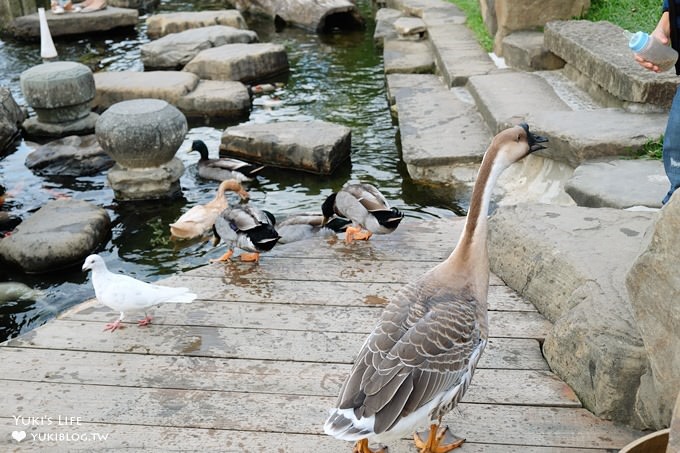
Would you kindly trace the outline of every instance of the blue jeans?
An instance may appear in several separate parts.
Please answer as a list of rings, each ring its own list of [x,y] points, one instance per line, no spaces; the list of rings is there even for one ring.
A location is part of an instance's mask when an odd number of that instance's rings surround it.
[[[663,150],[663,160],[665,171],[670,181],[670,188],[662,203],[665,204],[669,201],[674,191],[680,187],[680,85],[674,97],[670,111],[664,137]]]

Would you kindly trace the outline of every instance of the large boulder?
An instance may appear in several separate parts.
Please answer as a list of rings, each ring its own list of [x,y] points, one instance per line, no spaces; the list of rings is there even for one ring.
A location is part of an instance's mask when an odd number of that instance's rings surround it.
[[[24,119],[24,114],[12,96],[8,88],[0,87],[0,153],[10,146],[18,137],[20,133],[20,126]]]
[[[85,14],[54,14],[50,11],[45,12],[51,36],[53,37],[91,33],[99,33],[120,28],[132,28],[137,25],[139,13],[136,9],[109,7]],[[16,38],[31,39],[38,39],[40,35],[40,26],[38,13],[17,17],[8,27]]]
[[[145,69],[181,69],[202,50],[227,44],[240,43],[252,43],[258,41],[257,32],[221,25],[190,29],[182,32],[170,34],[141,46],[141,58]]]
[[[364,21],[356,5],[351,0],[317,0],[311,1],[289,0],[234,0],[235,6],[240,10],[254,14],[265,15],[275,19],[278,24],[287,24],[318,32],[329,32],[335,28],[346,29],[360,29],[364,27]]]
[[[543,350],[551,369],[572,387],[585,407],[598,416],[640,427],[647,427],[648,423],[636,412],[636,398],[641,376],[647,372],[648,364],[645,350],[625,287],[626,274],[639,253],[645,231],[654,222],[655,213],[602,208],[598,209],[532,204],[499,207],[489,221],[489,250],[491,270],[531,301],[555,325],[545,339]]]
[[[147,27],[147,35],[153,39],[172,33],[178,33],[189,29],[205,27],[215,25],[224,25],[242,29],[248,29],[247,25],[241,13],[237,10],[222,10],[218,11],[208,11],[188,12],[166,13],[153,15],[146,19]]]
[[[88,202],[72,199],[61,199],[48,202],[17,227],[13,234],[0,240],[0,259],[11,265],[18,267],[26,273],[46,273],[77,265],[103,241],[110,232],[110,218],[105,210]]]
[[[676,192],[669,202],[660,212],[658,219],[648,233],[640,255],[634,263],[627,276],[626,283],[637,325],[642,337],[650,366],[642,379],[637,397],[636,409],[639,415],[649,422],[650,427],[657,429],[667,427],[670,423],[675,400],[680,389],[680,250],[677,245],[680,241],[680,193]]]
[[[26,157],[25,165],[38,175],[55,176],[84,176],[96,174],[113,166],[115,162],[104,151],[98,143],[94,134],[84,136],[75,135],[52,141],[38,147]]]
[[[239,81],[245,83],[257,83],[288,72],[289,64],[286,50],[282,45],[269,43],[257,43],[253,44],[229,44],[204,50],[199,53],[185,66],[183,70],[195,74],[202,79],[213,80],[226,80]]]
[[[569,19],[582,16],[590,7],[590,0],[563,1],[562,0],[481,0],[480,3],[484,21],[489,31],[494,37],[494,51],[499,54],[502,52],[502,42],[504,37],[516,31],[541,28],[549,21],[561,19]]]
[[[318,174],[330,174],[343,162],[349,159],[351,150],[351,130],[347,127],[322,121],[304,122],[283,121],[267,124],[244,124],[227,128],[223,133],[220,148],[220,153],[246,160],[279,167],[296,169]]]

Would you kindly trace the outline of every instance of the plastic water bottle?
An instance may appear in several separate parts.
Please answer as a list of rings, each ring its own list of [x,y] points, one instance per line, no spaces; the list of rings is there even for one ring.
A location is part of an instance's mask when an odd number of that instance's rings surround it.
[[[658,66],[661,72],[666,71],[674,66],[678,58],[678,52],[670,46],[663,44],[648,33],[641,31],[634,33],[629,32],[626,34],[629,39],[628,45],[633,52],[646,60],[651,62]]]

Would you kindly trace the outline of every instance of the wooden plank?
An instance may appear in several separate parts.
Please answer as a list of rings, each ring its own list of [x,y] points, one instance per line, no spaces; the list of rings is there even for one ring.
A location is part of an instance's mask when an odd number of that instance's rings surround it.
[[[47,451],[52,452],[110,450],[149,451],[168,451],[177,449],[195,451],[216,451],[228,453],[291,452],[323,452],[350,453],[351,443],[337,440],[324,435],[243,431],[216,429],[183,428],[118,424],[82,423],[67,431],[63,426],[53,425],[25,427],[26,439],[20,443],[13,441],[10,436],[0,436],[0,447],[3,451],[28,452]],[[606,449],[593,449],[557,447],[514,446],[502,444],[483,444],[467,441],[459,451],[466,453],[606,453]],[[391,442],[389,446],[390,453],[413,453],[414,449],[412,440],[403,439]],[[85,438],[76,443],[49,439],[48,435],[57,436],[69,432]],[[13,427],[15,422],[13,418],[0,418],[0,422],[5,426]]]
[[[148,311],[154,318],[154,325],[169,325],[262,328],[286,330],[303,330],[308,331],[369,333],[373,328],[382,310],[381,306],[351,307],[289,304],[207,301],[200,300],[192,303],[191,307],[186,307],[179,304],[166,304],[159,308]],[[499,337],[544,339],[553,325],[537,312],[494,312],[489,313],[490,336]],[[73,312],[67,319],[106,322],[110,322],[119,315],[98,303],[90,306],[83,305],[81,310]],[[130,320],[135,320],[134,313]]]
[[[185,426],[190,428],[223,429],[242,431],[280,432],[304,434],[321,434],[323,422],[335,398],[307,396],[288,396],[267,394],[194,390],[155,389],[69,384],[27,383],[12,381],[3,381],[5,394],[10,396],[0,408],[0,417],[9,418],[18,414],[28,416],[25,412],[26,408],[40,408],[40,415],[53,416],[79,417],[82,423],[106,423],[160,426]],[[639,433],[598,419],[584,409],[461,403],[457,414],[450,413],[444,419],[455,432],[472,442],[522,445],[597,448],[619,448],[638,437]],[[300,451],[318,451],[314,445],[304,446]]]
[[[5,343],[10,346],[51,349],[172,355],[273,360],[307,361],[329,363],[352,363],[354,357],[365,339],[365,334],[350,333],[294,331],[267,329],[223,328],[192,326],[152,326],[148,328],[129,327],[113,333],[103,332],[101,323],[58,319]],[[538,341],[529,339],[491,338],[487,349],[480,360],[479,367],[496,368],[544,370],[548,368],[542,355]]]
[[[1,379],[59,383],[110,385],[115,386],[192,389],[317,396],[335,397],[351,368],[351,364],[324,364],[308,362],[292,362],[176,356],[160,356],[137,354],[107,353],[76,351],[49,351],[25,348],[9,348],[0,348],[0,361],[6,366]],[[516,404],[573,407],[581,407],[580,403],[569,387],[549,371],[478,369],[464,400],[468,402],[495,404]],[[107,363],[107,368],[92,367],[92,363]]]
[[[255,278],[228,284],[220,277],[205,277],[182,274],[165,279],[160,283],[170,286],[189,286],[201,299],[212,300],[253,302],[292,303],[322,305],[357,306],[386,304],[388,299],[403,286],[403,283],[341,282],[311,281],[266,279]],[[488,301],[491,310],[536,311],[535,306],[506,286],[490,286]]]

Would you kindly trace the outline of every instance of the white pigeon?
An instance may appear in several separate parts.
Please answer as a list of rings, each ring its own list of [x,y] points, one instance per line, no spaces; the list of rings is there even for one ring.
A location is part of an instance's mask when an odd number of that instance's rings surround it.
[[[162,303],[191,303],[197,296],[187,288],[168,287],[147,283],[128,276],[113,273],[108,270],[103,259],[96,253],[87,257],[82,267],[83,271],[92,270],[92,282],[97,300],[111,309],[121,312],[119,319],[112,323],[107,323],[104,330],[112,332],[121,327],[125,312],[145,310],[145,318],[138,321],[139,326],[145,326],[150,324],[152,318],[146,314],[146,308]]]

